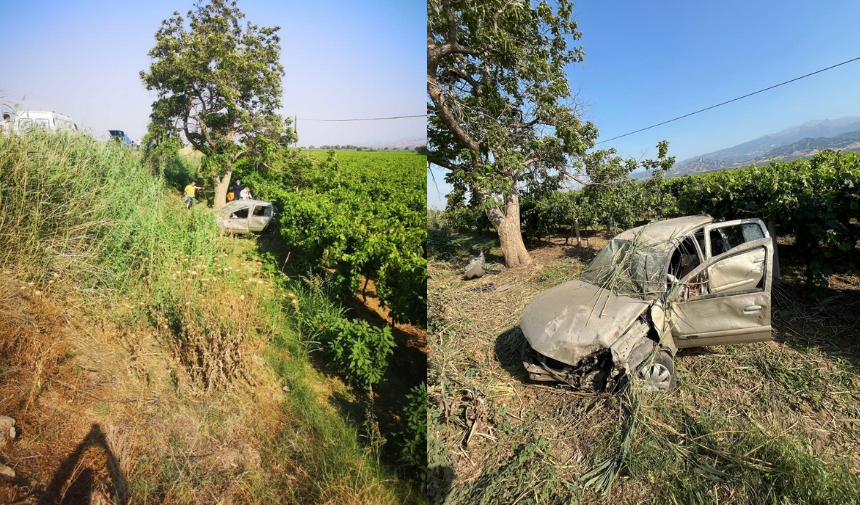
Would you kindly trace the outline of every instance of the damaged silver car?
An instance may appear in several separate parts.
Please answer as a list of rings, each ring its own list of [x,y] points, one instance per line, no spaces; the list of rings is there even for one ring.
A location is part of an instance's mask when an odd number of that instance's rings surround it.
[[[673,359],[679,348],[771,340],[771,297],[773,245],[765,225],[758,218],[716,223],[711,216],[698,215],[657,222],[625,231],[612,239],[597,255],[578,280],[569,281],[535,296],[526,307],[521,320],[521,328],[526,340],[523,352],[523,363],[532,380],[563,382],[580,389],[611,391],[630,377],[643,381],[647,390],[670,390],[677,384]]]
[[[274,206],[270,202],[258,200],[236,200],[228,203],[217,212],[216,225],[225,233],[241,234],[254,232],[263,233],[269,229],[274,217]]]

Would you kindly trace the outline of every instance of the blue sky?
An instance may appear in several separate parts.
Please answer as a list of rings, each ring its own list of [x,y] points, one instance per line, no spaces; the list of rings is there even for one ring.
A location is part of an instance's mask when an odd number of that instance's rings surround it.
[[[140,81],[139,71],[150,67],[147,53],[154,44],[154,34],[162,21],[177,10],[184,14],[192,7],[192,0],[129,2],[106,1],[54,2],[3,2],[3,27],[0,37],[0,89],[4,99],[17,103],[26,95],[26,109],[47,109],[67,114],[98,136],[106,135],[108,129],[124,129],[134,141],[144,136],[154,94],[146,91]],[[241,0],[237,4],[251,22],[261,26],[281,26],[282,62],[285,68],[282,114],[315,119],[379,117],[420,114],[426,112],[424,74],[426,63],[426,2],[415,0],[292,2]],[[298,121],[299,145],[373,143],[426,137],[425,120],[419,118],[391,121],[332,123]]]
[[[575,3],[574,13],[584,37],[585,61],[569,67],[569,81],[585,107],[585,117],[597,125],[604,140],[705,107],[853,58],[860,56],[860,2],[835,0],[826,2],[772,1],[666,1],[656,2],[588,0]],[[677,161],[731,146],[811,120],[860,115],[860,60],[782,87],[669,124],[601,145],[616,148],[622,156],[655,157],[657,142],[666,138]],[[440,208],[445,206],[431,180],[428,186],[428,205]],[[439,169],[436,180],[443,195],[446,191]]]

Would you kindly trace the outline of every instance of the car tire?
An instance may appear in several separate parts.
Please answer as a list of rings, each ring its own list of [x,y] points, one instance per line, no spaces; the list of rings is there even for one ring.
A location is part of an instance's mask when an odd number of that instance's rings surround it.
[[[654,356],[653,361],[650,358],[645,360],[635,373],[635,377],[637,381],[643,384],[646,391],[653,392],[668,392],[672,390],[676,387],[677,381],[673,360],[670,354],[665,351],[660,351]]]

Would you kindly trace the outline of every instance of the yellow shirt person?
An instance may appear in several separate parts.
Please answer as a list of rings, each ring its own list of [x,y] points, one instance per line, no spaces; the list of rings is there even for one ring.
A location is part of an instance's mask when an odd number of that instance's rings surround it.
[[[193,181],[188,185],[184,189],[185,195],[186,208],[190,208],[194,204],[195,200],[196,190],[198,189],[195,182]]]

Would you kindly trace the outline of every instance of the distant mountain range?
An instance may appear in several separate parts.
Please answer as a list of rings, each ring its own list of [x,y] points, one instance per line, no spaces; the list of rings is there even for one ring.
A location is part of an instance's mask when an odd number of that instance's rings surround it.
[[[669,171],[670,176],[677,176],[708,172],[729,168],[735,168],[768,162],[772,159],[779,161],[785,161],[812,156],[824,149],[830,149],[848,151],[860,151],[860,116],[848,116],[831,120],[814,120],[728,148],[691,158],[675,164]]]
[[[302,142],[299,147],[307,147],[316,148],[337,146],[345,148],[353,148],[358,147],[374,149],[413,149],[420,146],[426,146],[427,142],[427,138],[415,137],[403,137],[403,138],[380,141],[365,141],[330,143],[311,145],[309,146]]]
[[[383,142],[369,143],[361,144],[366,147],[377,148],[385,148],[385,147],[398,149],[409,148],[413,148],[427,144],[427,138],[406,138],[397,140]]]

